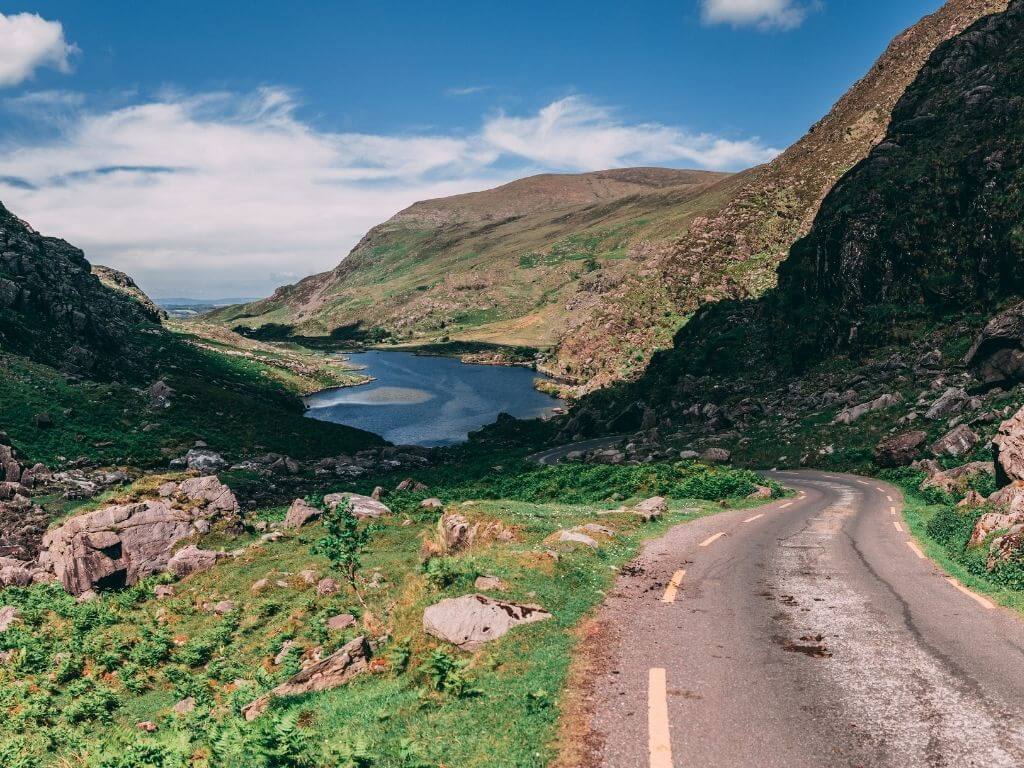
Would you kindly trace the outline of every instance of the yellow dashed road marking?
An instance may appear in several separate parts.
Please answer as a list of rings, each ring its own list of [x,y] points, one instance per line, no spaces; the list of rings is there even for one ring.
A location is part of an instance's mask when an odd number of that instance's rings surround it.
[[[995,609],[994,603],[968,589],[961,584],[953,577],[947,577],[947,581],[958,590],[972,599],[987,610]]]
[[[651,668],[649,672],[649,695],[648,708],[650,768],[673,768],[667,701],[667,694],[666,671],[662,668]]]
[[[678,570],[673,576],[667,586],[664,594],[662,598],[662,602],[667,603],[674,603],[678,589],[681,585],[686,572],[685,570]]]
[[[706,547],[710,545],[722,537],[725,536],[725,532],[719,532],[709,537],[700,543],[699,547]]]

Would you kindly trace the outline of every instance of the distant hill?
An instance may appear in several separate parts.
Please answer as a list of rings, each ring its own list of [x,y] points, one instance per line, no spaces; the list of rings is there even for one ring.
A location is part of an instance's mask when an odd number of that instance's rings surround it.
[[[548,347],[556,343],[587,303],[630,270],[628,250],[636,240],[678,231],[728,193],[728,174],[654,168],[633,168],[572,175],[545,174],[520,180],[487,191],[416,203],[370,231],[337,268],[280,289],[269,299],[213,312],[210,318],[233,326],[264,327],[309,336],[339,335],[361,340],[437,341],[443,339]]]

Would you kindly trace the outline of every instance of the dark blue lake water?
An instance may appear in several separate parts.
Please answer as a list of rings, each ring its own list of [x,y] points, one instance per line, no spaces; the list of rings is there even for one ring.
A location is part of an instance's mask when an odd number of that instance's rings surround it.
[[[562,402],[533,388],[533,382],[541,375],[524,367],[465,364],[453,358],[416,355],[398,351],[369,351],[345,356],[376,380],[363,386],[324,390],[306,398],[308,417],[350,426],[376,433],[394,444],[445,445],[465,441],[469,432],[491,423],[503,412],[519,418],[535,418],[548,414]]]

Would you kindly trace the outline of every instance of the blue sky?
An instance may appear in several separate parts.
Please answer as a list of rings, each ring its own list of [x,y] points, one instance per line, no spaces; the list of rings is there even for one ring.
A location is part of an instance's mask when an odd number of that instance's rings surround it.
[[[939,0],[674,0],[630,4],[571,0],[509,4],[472,2],[149,1],[67,1],[0,3],[0,200],[39,229],[82,245],[91,259],[127,269],[154,295],[232,296],[265,294],[276,285],[334,265],[368,228],[416,199],[487,187],[531,172],[593,170],[620,164],[737,169],[763,161],[801,136],[872,63],[894,35],[940,5]]]

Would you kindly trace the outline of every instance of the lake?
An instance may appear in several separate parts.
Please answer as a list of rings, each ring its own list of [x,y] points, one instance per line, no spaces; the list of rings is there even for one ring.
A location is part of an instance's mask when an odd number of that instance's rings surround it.
[[[534,379],[545,377],[525,367],[465,364],[454,358],[416,355],[399,351],[370,351],[346,355],[346,359],[376,380],[366,385],[325,390],[306,397],[307,417],[343,424],[375,433],[395,444],[434,446],[454,444],[466,440],[469,432],[491,423],[503,412],[519,418],[538,418],[564,404],[560,400],[535,390]]]

